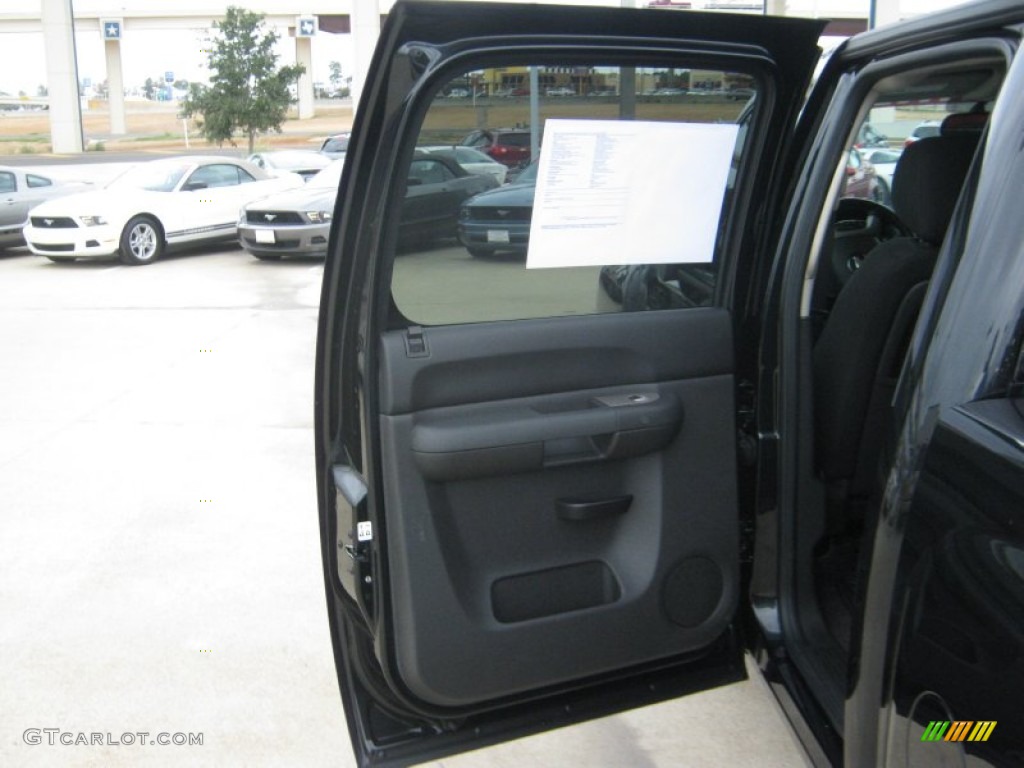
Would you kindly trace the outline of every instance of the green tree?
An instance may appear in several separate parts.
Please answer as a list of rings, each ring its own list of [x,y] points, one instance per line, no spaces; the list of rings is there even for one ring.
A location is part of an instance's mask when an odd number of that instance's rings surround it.
[[[271,131],[280,132],[289,106],[294,100],[289,89],[305,70],[301,65],[277,66],[278,57],[273,50],[278,34],[265,28],[263,15],[230,5],[223,21],[214,25],[219,34],[207,51],[210,85],[191,83],[182,107],[183,113],[188,117],[198,116],[198,126],[204,137],[220,146],[226,141],[235,146],[233,136],[237,130],[247,137],[249,152],[253,151],[256,136]]]
[[[154,98],[156,83],[153,78],[147,77],[144,84],[143,93],[147,100],[151,100]]]
[[[331,61],[329,64],[329,81],[333,90],[337,91],[340,89],[342,80],[342,71],[340,62],[336,61]]]

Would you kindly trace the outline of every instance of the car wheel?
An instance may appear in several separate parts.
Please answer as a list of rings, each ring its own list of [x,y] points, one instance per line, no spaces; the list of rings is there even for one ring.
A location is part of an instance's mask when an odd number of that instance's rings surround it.
[[[494,250],[475,247],[467,247],[467,250],[472,258],[485,258],[493,255]]]
[[[255,258],[262,261],[278,261],[282,258],[280,254],[269,254],[251,253]]]
[[[159,225],[152,217],[141,215],[133,218],[127,223],[121,235],[119,252],[121,262],[127,265],[141,265],[150,263],[158,259],[164,250],[163,236]]]

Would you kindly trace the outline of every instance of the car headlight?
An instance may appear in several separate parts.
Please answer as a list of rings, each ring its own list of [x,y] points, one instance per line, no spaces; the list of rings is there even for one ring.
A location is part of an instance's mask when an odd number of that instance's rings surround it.
[[[84,226],[88,227],[95,226],[106,225],[108,222],[106,218],[102,216],[81,216],[80,220]]]
[[[311,223],[317,224],[330,222],[332,219],[332,213],[327,211],[305,211],[304,213]]]

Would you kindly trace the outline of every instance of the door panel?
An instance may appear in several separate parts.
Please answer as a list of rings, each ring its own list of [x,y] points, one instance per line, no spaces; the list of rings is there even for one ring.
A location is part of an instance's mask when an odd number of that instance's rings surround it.
[[[729,315],[719,309],[636,314],[624,324],[609,316],[500,324],[476,335],[463,328],[436,328],[423,332],[430,357],[408,357],[403,332],[388,333],[382,340],[382,388],[387,394],[380,418],[384,502],[388,511],[389,565],[396,671],[417,699],[444,707],[465,706],[702,648],[723,632],[731,620],[738,593],[737,527]]]

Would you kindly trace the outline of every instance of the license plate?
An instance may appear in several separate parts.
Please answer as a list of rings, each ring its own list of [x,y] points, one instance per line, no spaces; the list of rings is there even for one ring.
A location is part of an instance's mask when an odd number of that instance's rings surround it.
[[[506,230],[487,230],[487,241],[490,243],[509,243],[510,239],[509,232]]]
[[[270,230],[256,229],[254,232],[256,242],[261,243],[274,243],[276,242],[274,230]]]

